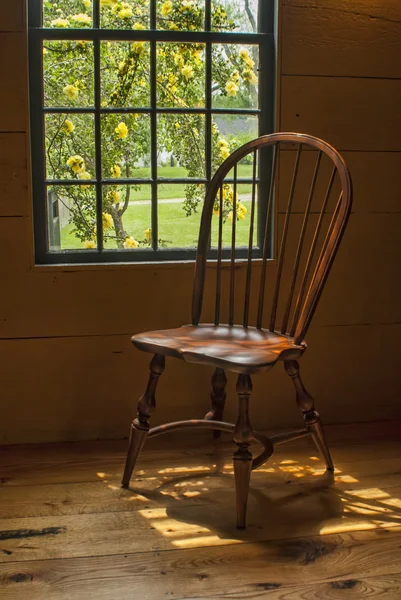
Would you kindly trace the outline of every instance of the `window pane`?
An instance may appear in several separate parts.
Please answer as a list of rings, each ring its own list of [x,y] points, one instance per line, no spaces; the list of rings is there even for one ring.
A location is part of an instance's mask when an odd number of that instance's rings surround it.
[[[157,28],[160,29],[176,31],[200,31],[204,30],[204,6],[205,4],[203,0],[157,0]]]
[[[94,115],[71,113],[66,114],[58,113],[45,115],[46,174],[48,179],[95,179]]]
[[[102,116],[102,178],[149,178],[151,173],[150,164],[150,115],[141,113],[132,114],[111,114]]]
[[[43,45],[44,96],[44,106],[56,106],[77,107],[94,106],[94,74],[93,43],[88,41],[58,41],[44,40]]]
[[[158,43],[157,48],[157,103],[159,107],[192,108],[205,107],[205,55],[204,44],[190,43]]]
[[[249,45],[245,46],[233,44],[213,44],[212,49],[212,103],[214,108],[258,108],[258,76],[257,72],[258,64],[258,47]]]
[[[204,185],[190,184],[185,185],[179,184],[163,184],[158,186],[158,217],[159,239],[159,247],[190,248],[196,248],[198,240],[201,212],[203,205],[205,190]]]
[[[139,248],[149,248],[151,244],[151,185],[130,185],[112,186],[106,185],[103,189],[103,233],[105,249],[113,250],[118,249],[133,250]]]
[[[94,185],[85,185],[53,186],[47,188],[48,237],[49,251],[70,250],[87,250],[96,249],[96,197]]]
[[[212,3],[212,11],[211,15],[212,23],[212,30],[225,32],[227,31],[256,33],[258,29],[258,0],[219,0]]]
[[[70,0],[67,2],[56,2],[48,0],[43,0],[43,21],[44,27],[58,28],[62,30],[66,28],[83,28],[92,27],[92,0]]]
[[[206,178],[205,153],[205,116],[197,114],[170,114],[168,115],[159,115],[157,123],[158,149],[158,177],[167,178],[178,178],[183,177]]]
[[[100,15],[101,27],[115,29],[135,29],[140,30],[149,28],[149,0],[128,0],[124,1],[116,0],[100,0]]]
[[[236,224],[236,248],[243,247],[248,247],[249,241],[249,237],[251,210],[252,184],[239,184],[237,188],[236,211],[237,215]],[[223,195],[223,247],[231,247],[233,214],[234,214],[234,190],[232,184],[225,184]],[[218,248],[219,208],[219,196],[216,200],[213,213],[212,222],[211,244],[213,248]],[[256,195],[254,224],[253,247],[257,247],[258,187],[256,185]]]
[[[150,105],[150,46],[148,42],[139,41],[133,42],[109,42],[101,42],[101,100],[102,106],[130,107],[144,107]]]
[[[216,171],[219,165],[233,152],[245,143],[258,137],[258,117],[250,115],[227,115],[214,114],[212,128],[212,174]],[[238,178],[245,177],[252,177],[252,154],[243,159],[242,163],[238,165]]]

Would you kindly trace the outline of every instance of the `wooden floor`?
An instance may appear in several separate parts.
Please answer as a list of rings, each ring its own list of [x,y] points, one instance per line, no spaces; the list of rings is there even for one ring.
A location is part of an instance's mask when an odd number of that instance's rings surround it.
[[[377,598],[381,600],[401,599],[401,422],[386,423],[326,428],[337,468],[334,486],[324,475],[324,469],[309,438],[278,447],[270,462],[252,475],[248,529],[242,533],[235,529],[234,492],[231,459],[232,446],[224,437],[215,445],[208,432],[191,433],[183,445],[183,433],[148,441],[139,464],[138,477],[128,491],[119,487],[127,442],[95,442],[0,448],[0,599],[5,600],[144,600],[211,599],[218,598],[286,600]]]

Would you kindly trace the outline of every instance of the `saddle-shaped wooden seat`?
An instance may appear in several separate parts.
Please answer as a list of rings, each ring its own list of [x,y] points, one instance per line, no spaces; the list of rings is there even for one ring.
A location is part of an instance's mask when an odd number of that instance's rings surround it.
[[[305,349],[305,344],[297,345],[287,336],[266,330],[253,327],[245,328],[239,325],[221,325],[201,324],[197,326],[189,325],[175,329],[154,331],[133,336],[131,341],[140,350],[181,359],[189,363],[208,364],[231,370],[240,373],[254,373],[258,371],[265,371],[273,367],[278,360],[295,360],[299,358]]]

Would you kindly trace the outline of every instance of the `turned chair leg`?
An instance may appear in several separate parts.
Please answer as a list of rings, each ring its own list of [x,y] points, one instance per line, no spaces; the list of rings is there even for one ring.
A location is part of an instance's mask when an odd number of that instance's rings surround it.
[[[227,379],[224,370],[217,367],[212,377],[212,387],[211,400],[212,408],[205,416],[205,420],[213,420],[222,421],[223,419],[226,396],[225,388],[227,383]],[[214,430],[213,433],[214,438],[220,437],[222,431]]]
[[[237,515],[237,529],[243,529],[246,527],[246,515],[250,481],[250,477],[252,466],[252,455],[249,449],[250,442],[253,436],[253,432],[249,417],[249,400],[252,389],[251,377],[247,374],[239,374],[237,382],[237,392],[239,400],[239,408],[238,417],[234,432],[234,440],[237,445],[237,449],[234,454],[233,459],[235,481],[236,493]]]
[[[330,471],[334,471],[334,467],[322,425],[319,413],[314,409],[314,401],[305,388],[301,379],[299,365],[298,361],[292,360],[284,362],[286,372],[293,381],[296,391],[296,395],[297,403],[303,415],[304,420],[320,453],[323,458],[327,468]]]
[[[137,459],[142,448],[150,428],[150,415],[155,407],[155,392],[159,378],[163,371],[165,366],[165,356],[155,354],[151,361],[150,366],[150,374],[148,384],[144,393],[139,400],[137,406],[137,416],[132,423],[130,433],[129,444],[125,467],[122,482],[122,487],[128,487]]]

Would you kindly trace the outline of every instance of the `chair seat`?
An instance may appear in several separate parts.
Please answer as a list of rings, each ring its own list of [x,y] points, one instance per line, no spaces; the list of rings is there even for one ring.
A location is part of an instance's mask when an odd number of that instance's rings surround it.
[[[203,324],[196,326],[188,325],[175,329],[153,331],[132,336],[132,343],[140,350],[182,359],[189,363],[207,364],[229,369],[241,373],[251,373],[261,370],[268,370],[279,360],[297,360],[307,347],[304,343],[297,345],[287,336],[269,331],[252,327],[245,328],[239,325],[220,325]]]

